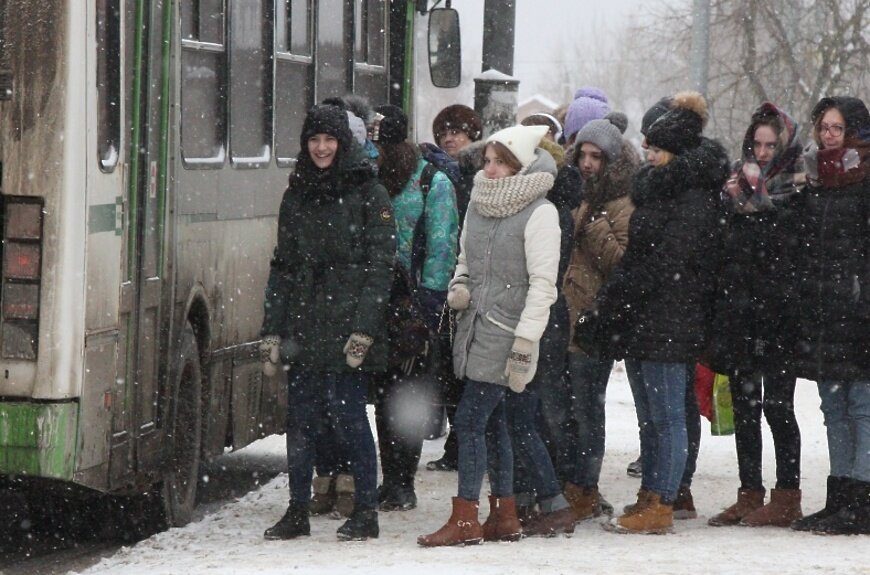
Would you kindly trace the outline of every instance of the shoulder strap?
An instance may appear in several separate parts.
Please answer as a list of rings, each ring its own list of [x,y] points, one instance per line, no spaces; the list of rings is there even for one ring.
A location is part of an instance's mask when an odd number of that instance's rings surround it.
[[[422,197],[422,212],[415,225],[412,243],[411,264],[411,275],[416,285],[419,285],[422,274],[422,268],[426,258],[426,205],[433,178],[440,171],[428,161],[421,172],[420,181],[420,186]]]

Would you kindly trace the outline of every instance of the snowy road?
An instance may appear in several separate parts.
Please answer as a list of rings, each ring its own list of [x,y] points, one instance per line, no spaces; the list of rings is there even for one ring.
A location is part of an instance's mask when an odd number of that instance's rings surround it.
[[[79,573],[83,575],[112,574],[228,575],[233,574],[284,575],[288,573],[425,574],[465,573],[503,575],[510,573],[621,573],[715,575],[770,574],[870,574],[870,537],[824,537],[772,528],[711,528],[705,521],[736,497],[737,481],[733,437],[711,437],[705,420],[701,451],[693,491],[700,518],[676,523],[676,535],[658,536],[615,535],[604,531],[596,521],[580,524],[572,538],[526,539],[518,543],[493,543],[467,548],[420,549],[415,542],[417,535],[438,529],[450,513],[450,498],[455,494],[456,478],[454,473],[418,471],[419,508],[409,512],[380,513],[381,538],[361,543],[339,543],[334,534],[340,522],[326,518],[312,519],[312,537],[286,542],[264,541],[262,532],[282,515],[287,501],[287,474],[277,476],[262,487],[218,508],[208,510],[198,522],[159,534],[122,550]],[[608,388],[607,450],[601,484],[602,493],[618,508],[633,501],[639,481],[625,476],[625,465],[637,455],[636,421],[625,374],[618,365]],[[821,508],[828,468],[825,437],[814,384],[801,381],[797,390],[797,410],[803,438],[803,464],[804,510],[810,512]],[[283,437],[270,437],[234,455],[251,462],[268,461],[271,467],[284,450]],[[769,488],[773,482],[773,450],[769,433],[765,430],[765,474]],[[423,462],[440,456],[442,440],[425,442]]]

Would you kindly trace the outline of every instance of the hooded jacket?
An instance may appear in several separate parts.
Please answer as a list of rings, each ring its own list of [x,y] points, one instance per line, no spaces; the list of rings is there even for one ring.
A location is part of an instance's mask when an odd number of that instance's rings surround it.
[[[698,145],[680,152],[665,166],[646,166],[637,174],[631,194],[635,209],[629,224],[629,242],[621,262],[598,293],[599,328],[596,335],[605,357],[623,358],[672,363],[692,363],[697,360],[705,343],[705,328],[710,322],[715,271],[718,266],[719,230],[719,197],[721,188],[729,174],[727,153],[718,142],[701,137]]]
[[[870,377],[870,175],[870,159],[865,155],[855,170],[864,172],[863,179],[854,182],[853,171],[840,168],[829,179],[810,183],[799,197],[795,207],[798,220],[801,249],[797,259],[798,297],[797,313],[798,325],[794,359],[795,375],[817,381],[867,381]],[[843,115],[846,125],[844,149],[858,149],[870,147],[870,114],[863,101],[851,97],[822,98],[812,114],[814,120],[831,107],[836,107]],[[845,184],[830,183],[852,181]]]

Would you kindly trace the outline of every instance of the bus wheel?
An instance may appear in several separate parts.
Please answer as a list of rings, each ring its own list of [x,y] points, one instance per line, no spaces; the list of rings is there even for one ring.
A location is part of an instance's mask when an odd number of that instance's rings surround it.
[[[173,370],[174,377],[171,389],[172,395],[166,441],[168,455],[163,473],[161,494],[166,521],[169,526],[183,526],[191,521],[195,507],[202,438],[202,372],[198,347],[192,327],[187,323],[183,331]]]

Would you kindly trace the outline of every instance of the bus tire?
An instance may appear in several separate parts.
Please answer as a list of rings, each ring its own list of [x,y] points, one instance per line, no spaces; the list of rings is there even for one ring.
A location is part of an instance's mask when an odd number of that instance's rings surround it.
[[[191,521],[195,507],[202,443],[202,370],[197,342],[192,327],[187,322],[182,332],[173,370],[172,400],[170,404],[169,421],[166,438],[167,453],[160,491],[166,522],[169,526],[181,527]]]

